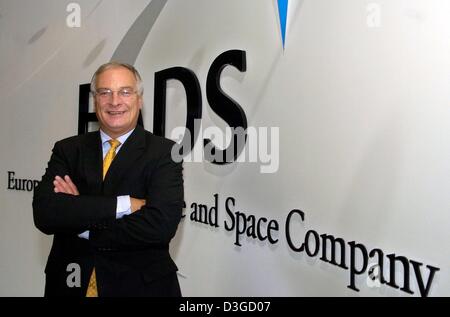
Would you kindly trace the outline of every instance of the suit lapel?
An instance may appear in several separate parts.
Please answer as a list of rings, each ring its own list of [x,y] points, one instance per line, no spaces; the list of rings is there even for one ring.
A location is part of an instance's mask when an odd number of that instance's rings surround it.
[[[100,134],[97,130],[97,132],[86,134],[87,140],[83,151],[84,163],[83,161],[85,175],[86,177],[89,193],[100,194],[102,191],[103,182],[102,177],[102,165],[103,167],[102,150]]]
[[[104,194],[115,194],[117,186],[119,185],[123,177],[126,176],[129,170],[137,160],[145,152],[145,132],[143,128],[138,125],[122,146],[120,150],[115,157],[109,168],[104,180]]]

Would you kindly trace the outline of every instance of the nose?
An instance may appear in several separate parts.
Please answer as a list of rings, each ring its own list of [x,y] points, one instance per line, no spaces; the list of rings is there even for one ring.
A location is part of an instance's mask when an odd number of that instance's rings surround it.
[[[118,105],[120,104],[120,100],[121,100],[119,95],[118,92],[114,91],[115,92],[112,92],[111,100],[111,104],[114,106]]]

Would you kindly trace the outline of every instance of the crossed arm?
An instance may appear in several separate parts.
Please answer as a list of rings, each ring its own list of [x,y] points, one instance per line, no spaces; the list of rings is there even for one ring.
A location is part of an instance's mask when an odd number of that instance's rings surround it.
[[[47,234],[79,234],[87,230],[90,230],[89,241],[95,247],[122,248],[144,247],[155,244],[166,245],[175,234],[181,215],[184,204],[183,189],[182,164],[173,162],[169,152],[161,157],[146,185],[147,189],[145,200],[141,199],[130,198],[132,214],[119,219],[116,218],[117,197],[98,195],[80,195],[77,187],[70,177],[69,160],[70,154],[65,155],[66,151],[70,153],[70,147],[61,146],[57,144],[54,148],[47,170],[34,194],[33,201],[34,220],[38,229]]]
[[[60,177],[61,176],[56,176],[53,182],[54,188],[54,192],[57,193],[62,193],[77,196],[79,195],[79,192],[76,186],[68,175],[65,175],[64,178]],[[141,209],[141,207],[145,205],[146,201],[147,200],[130,197],[131,207],[131,212],[133,213],[140,209]]]

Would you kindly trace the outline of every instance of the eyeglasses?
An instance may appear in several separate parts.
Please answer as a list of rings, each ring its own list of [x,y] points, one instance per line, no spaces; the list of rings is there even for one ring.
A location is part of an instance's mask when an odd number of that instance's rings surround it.
[[[95,96],[97,96],[102,100],[111,100],[114,92],[117,92],[119,97],[123,99],[125,99],[129,98],[135,94],[137,94],[135,90],[131,88],[123,88],[117,91],[114,91],[110,89],[106,88],[100,88],[95,91]]]

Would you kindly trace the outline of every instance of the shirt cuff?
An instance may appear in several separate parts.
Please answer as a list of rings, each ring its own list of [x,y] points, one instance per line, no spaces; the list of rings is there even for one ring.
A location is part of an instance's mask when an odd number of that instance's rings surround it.
[[[119,219],[126,215],[132,214],[131,213],[131,200],[129,195],[125,195],[127,196],[118,196],[117,199],[116,218],[117,219]]]
[[[86,231],[78,235],[78,237],[89,240],[89,236],[90,232],[88,231]]]

